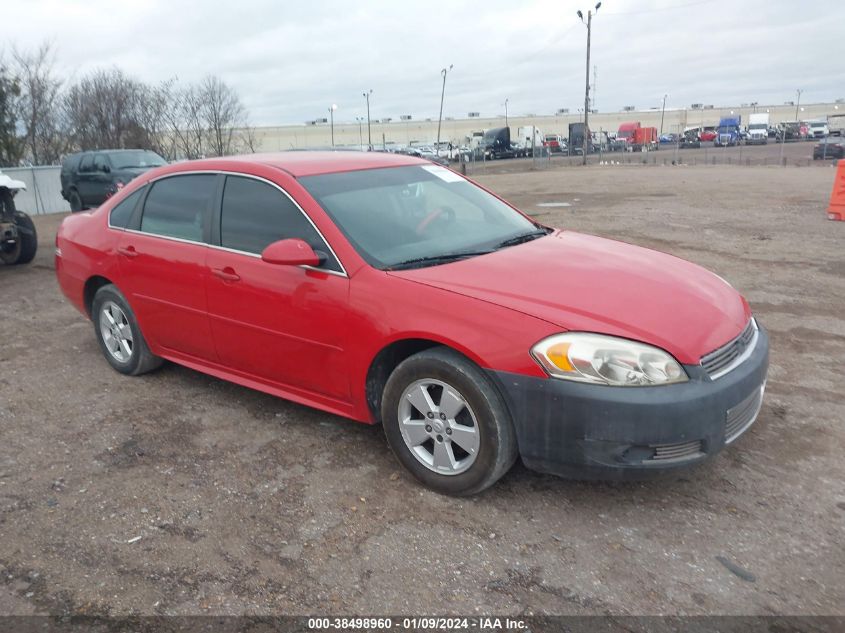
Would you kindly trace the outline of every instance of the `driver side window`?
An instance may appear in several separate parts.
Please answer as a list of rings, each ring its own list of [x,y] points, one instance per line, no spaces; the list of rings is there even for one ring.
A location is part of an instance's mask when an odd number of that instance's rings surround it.
[[[227,176],[224,189],[221,209],[220,230],[221,247],[258,255],[270,244],[278,240],[296,238],[304,240],[316,251],[322,251],[328,258],[319,268],[338,272],[342,271],[339,263],[335,260],[325,242],[306,216],[290,198],[275,187],[265,182],[251,178],[238,176]]]

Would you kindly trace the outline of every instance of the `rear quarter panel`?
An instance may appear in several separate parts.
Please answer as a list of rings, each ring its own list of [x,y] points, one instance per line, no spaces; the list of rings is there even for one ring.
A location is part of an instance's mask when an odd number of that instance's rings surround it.
[[[55,265],[57,278],[60,288],[65,295],[78,310],[89,317],[84,304],[84,285],[92,276],[102,276],[119,286],[119,273],[117,264],[116,251],[120,231],[108,228],[108,211],[112,205],[108,204],[92,212],[72,214],[64,219],[57,232]]]

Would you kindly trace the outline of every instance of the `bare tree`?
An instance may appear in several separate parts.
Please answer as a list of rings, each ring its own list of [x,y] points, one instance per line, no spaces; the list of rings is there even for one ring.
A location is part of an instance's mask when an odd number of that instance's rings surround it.
[[[20,94],[18,102],[19,114],[29,157],[34,164],[54,164],[68,148],[66,136],[60,131],[59,108],[62,81],[55,77],[54,68],[55,60],[52,44],[44,43],[34,51],[21,51],[13,48],[13,64],[20,88]]]
[[[66,92],[64,100],[64,115],[76,146],[81,149],[138,147],[145,139],[146,134],[138,119],[137,105],[144,92],[144,85],[125,75],[119,68],[108,70],[99,70],[84,78]]]
[[[0,166],[17,166],[24,154],[25,146],[23,141],[18,134],[17,125],[19,108],[18,103],[20,95],[20,86],[1,58],[0,61]]]
[[[217,156],[221,156],[231,153],[232,143],[236,123],[243,119],[244,111],[237,94],[221,80],[214,76],[209,76],[204,79],[199,88],[199,92],[201,96],[201,114],[207,127],[209,138],[210,151]]]

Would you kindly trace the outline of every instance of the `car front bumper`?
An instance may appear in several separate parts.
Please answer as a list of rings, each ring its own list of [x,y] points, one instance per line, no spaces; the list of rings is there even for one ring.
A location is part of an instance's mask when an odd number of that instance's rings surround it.
[[[684,366],[689,378],[687,383],[650,387],[613,387],[494,371],[489,372],[505,394],[515,424],[520,454],[525,465],[530,469],[572,478],[620,480],[645,478],[704,461],[735,440],[753,424],[761,407],[768,366],[769,343],[767,333],[760,326],[756,343],[749,357],[733,370],[713,381],[700,366]]]

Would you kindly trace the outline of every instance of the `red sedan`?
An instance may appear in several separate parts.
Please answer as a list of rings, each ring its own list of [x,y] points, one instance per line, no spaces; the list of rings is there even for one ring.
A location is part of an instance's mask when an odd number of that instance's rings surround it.
[[[57,235],[56,272],[62,291],[91,322],[104,357],[119,372],[136,375],[155,369],[165,360],[362,422],[381,423],[396,457],[424,484],[449,494],[473,494],[496,482],[519,456],[530,469],[585,478],[623,478],[641,476],[700,462],[734,440],[754,422],[761,405],[768,363],[768,340],[742,296],[717,275],[675,257],[618,242],[542,226],[487,191],[446,168],[409,156],[373,153],[292,153],[187,162],[163,167],[140,176],[95,211],[66,217]]]

